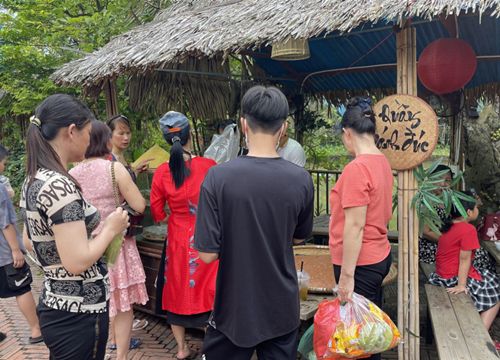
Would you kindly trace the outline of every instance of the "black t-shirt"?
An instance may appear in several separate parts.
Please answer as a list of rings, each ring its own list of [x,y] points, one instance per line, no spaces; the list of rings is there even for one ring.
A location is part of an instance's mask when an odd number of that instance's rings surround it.
[[[311,235],[313,220],[313,184],[310,174],[302,168],[280,158],[260,158],[243,156],[210,169],[202,185],[198,206],[195,240],[195,248],[202,252],[218,253],[220,258],[214,307],[211,324],[224,334],[237,346],[250,347],[262,342],[291,332],[299,326],[299,303],[297,279],[293,251],[293,238],[302,239]]]

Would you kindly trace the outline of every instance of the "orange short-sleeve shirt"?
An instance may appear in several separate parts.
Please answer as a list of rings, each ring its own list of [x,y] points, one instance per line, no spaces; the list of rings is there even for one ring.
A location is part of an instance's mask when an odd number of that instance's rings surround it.
[[[346,166],[330,194],[330,202],[331,216],[329,228],[329,244],[333,264],[342,265],[343,249],[343,237],[345,220],[344,209],[354,207],[367,206],[366,223],[364,229],[361,249],[358,258],[357,265],[371,265],[382,261],[387,257],[390,251],[390,246],[387,236],[387,227],[392,215],[392,200],[393,178],[389,162],[383,154],[364,154],[358,156]]]

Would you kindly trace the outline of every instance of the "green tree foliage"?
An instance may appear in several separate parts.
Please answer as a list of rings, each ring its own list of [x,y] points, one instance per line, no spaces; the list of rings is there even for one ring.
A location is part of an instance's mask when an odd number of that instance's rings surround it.
[[[133,26],[149,21],[163,7],[167,6],[169,2],[160,0],[143,1],[109,0],[0,0],[0,89],[9,93],[0,104],[0,116],[30,114],[38,103],[48,95],[58,91],[76,92],[76,89],[60,89],[49,79],[49,75],[62,64],[80,57],[105,45],[112,36],[122,33]]]
[[[0,142],[11,150],[10,163],[7,172],[14,186],[18,188],[24,177],[24,154],[23,137],[28,119],[42,99],[53,93],[64,92],[79,95],[79,88],[60,88],[48,78],[57,68],[67,62],[81,57],[103,46],[114,36],[124,32],[135,26],[152,20],[157,12],[171,4],[166,0],[0,0]],[[122,109],[127,112],[127,99],[121,92]],[[95,110],[102,109],[102,102],[100,107],[93,106]]]

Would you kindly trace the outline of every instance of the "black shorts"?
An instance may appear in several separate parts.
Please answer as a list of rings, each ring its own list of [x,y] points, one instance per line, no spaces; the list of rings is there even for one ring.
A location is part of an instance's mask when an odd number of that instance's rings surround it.
[[[0,267],[0,298],[5,298],[16,297],[24,294],[31,291],[31,286],[29,285],[23,287],[15,290],[10,289],[8,285],[7,276],[5,270],[5,266],[1,266],[3,267]]]
[[[109,312],[93,314],[74,313],[53,309],[46,306],[40,302],[37,308],[41,330],[44,341],[50,352],[50,360],[103,360],[106,352],[106,345],[108,337],[109,323]]]
[[[392,256],[390,253],[385,259],[378,263],[370,265],[356,266],[354,277],[354,292],[360,294],[380,307],[382,306],[382,282],[389,272],[392,262]],[[334,269],[334,274],[336,282],[338,283],[341,271],[341,266],[333,265]]]
[[[208,326],[203,345],[204,360],[250,360],[255,350],[259,360],[288,360],[297,358],[298,335],[299,328],[287,334],[260,343],[253,347],[247,348],[240,347],[232,343],[224,334],[210,326]]]

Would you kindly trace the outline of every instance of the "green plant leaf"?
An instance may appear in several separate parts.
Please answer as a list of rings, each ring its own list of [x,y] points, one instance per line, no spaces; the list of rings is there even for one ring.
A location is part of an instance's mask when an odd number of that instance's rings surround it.
[[[442,160],[441,158],[434,162],[427,168],[425,172],[426,172],[427,176],[428,176],[434,172],[437,167],[441,164]]]
[[[414,174],[418,182],[424,181],[423,180],[425,176],[425,172],[423,168],[422,164],[421,164],[414,169]]]
[[[441,205],[443,204],[443,200],[439,197],[434,194],[435,193],[429,192],[431,193],[426,194],[426,199],[431,202],[437,205]]]
[[[455,207],[459,212],[463,218],[467,218],[467,213],[457,196],[456,193],[458,192],[452,192],[451,195],[451,199]]]
[[[444,208],[446,214],[449,215],[451,210],[451,194],[450,196],[451,190],[449,189],[444,189],[442,193],[443,202]]]
[[[450,172],[447,170],[442,170],[437,172],[429,174],[428,177],[429,180],[440,180],[442,183],[443,181],[443,177]]]
[[[422,200],[423,203],[428,210],[428,211],[432,213],[432,215],[439,216],[433,205],[432,207],[431,203],[425,198],[427,197],[423,197]]]
[[[465,201],[475,203],[477,199],[472,196],[466,194],[462,192],[457,191],[453,193],[456,197]]]
[[[459,182],[463,180],[463,173],[460,171],[458,171],[453,178],[450,185],[451,188],[455,188],[456,184],[457,186]]]

